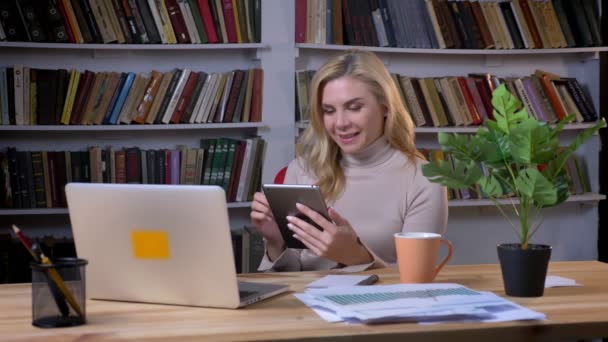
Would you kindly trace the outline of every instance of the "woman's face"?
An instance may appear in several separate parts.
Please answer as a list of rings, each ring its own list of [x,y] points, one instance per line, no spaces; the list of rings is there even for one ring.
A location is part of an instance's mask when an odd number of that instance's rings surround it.
[[[352,154],[363,150],[383,134],[385,107],[379,103],[375,95],[371,92],[366,83],[348,76],[345,76],[328,82],[325,86],[322,95],[321,107],[324,125],[327,132],[345,154]]]

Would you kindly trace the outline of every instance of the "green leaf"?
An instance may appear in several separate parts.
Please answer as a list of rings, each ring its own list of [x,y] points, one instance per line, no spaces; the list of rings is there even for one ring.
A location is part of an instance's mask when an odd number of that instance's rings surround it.
[[[574,141],[566,148],[547,164],[547,167],[543,170],[543,174],[550,180],[555,179],[563,168],[567,160],[578,148],[595,134],[598,130],[606,125],[605,119],[602,118],[601,120],[597,122],[594,126],[586,129],[582,132],[578,134]]]
[[[505,133],[509,133],[513,126],[520,122],[529,118],[526,108],[521,106],[521,102],[507,90],[504,84],[502,84],[493,92],[491,101],[494,108],[493,115],[498,129]],[[519,108],[523,108],[521,110],[517,111]]]
[[[448,162],[441,160],[432,160],[432,161],[422,166],[422,172],[424,176],[432,182],[441,184],[449,188],[454,189],[467,188],[477,182],[483,175],[478,164],[476,164],[473,160],[466,164],[455,159],[455,166]]]
[[[438,141],[441,146],[443,151],[447,154],[451,155],[456,159],[467,162],[478,159],[479,157],[475,150],[475,149],[471,147],[476,145],[471,144],[471,139],[469,135],[461,135],[453,133],[448,133],[440,132],[438,135]]]
[[[511,162],[511,155],[509,141],[506,135],[496,127],[494,122],[488,121],[488,129],[479,129],[470,144],[478,148],[479,155],[476,161],[481,162],[488,166],[495,168],[499,168],[504,167]]]
[[[543,174],[535,168],[530,167],[520,171],[515,181],[516,186],[522,195],[532,198],[536,206],[547,206],[554,205],[557,201],[557,190],[549,180],[543,176]]]
[[[559,139],[557,135],[552,133],[552,128],[544,123],[534,120],[527,120],[518,124],[513,128],[509,137],[509,144],[511,147],[511,152],[514,162],[521,164],[544,164],[552,160],[557,154],[559,147]]]
[[[565,172],[561,172],[553,181],[553,183],[557,193],[557,200],[554,205],[560,204],[566,201],[570,194],[569,182],[569,178]]]
[[[485,176],[480,179],[478,183],[479,183],[482,192],[488,196],[497,198],[502,197],[504,193],[503,191],[503,187],[496,177],[493,175],[488,175],[490,176]]]

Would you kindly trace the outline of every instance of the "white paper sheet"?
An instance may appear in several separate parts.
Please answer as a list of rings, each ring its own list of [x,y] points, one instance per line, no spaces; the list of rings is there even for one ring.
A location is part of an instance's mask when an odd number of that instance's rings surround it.
[[[296,294],[298,298],[325,319],[331,322],[342,320],[353,323],[413,322],[428,323],[458,321],[494,322],[517,320],[538,320],[546,318],[544,314],[527,309],[490,292],[478,292],[457,284],[429,283],[431,284],[408,284],[365,286],[346,286],[321,289],[309,289],[303,294]]]
[[[576,283],[576,280],[562,277],[558,276],[547,275],[545,281],[545,288],[558,287],[583,286],[580,284]]]

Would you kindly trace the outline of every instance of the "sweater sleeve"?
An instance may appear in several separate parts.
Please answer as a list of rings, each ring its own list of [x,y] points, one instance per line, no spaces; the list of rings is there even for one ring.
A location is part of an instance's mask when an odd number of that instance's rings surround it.
[[[430,232],[444,235],[446,231],[448,218],[448,205],[447,192],[445,187],[436,183],[432,183],[422,174],[421,167],[423,162],[419,162],[411,184],[413,185],[411,191],[408,191],[405,200],[405,209],[406,213],[402,229],[403,232]]]

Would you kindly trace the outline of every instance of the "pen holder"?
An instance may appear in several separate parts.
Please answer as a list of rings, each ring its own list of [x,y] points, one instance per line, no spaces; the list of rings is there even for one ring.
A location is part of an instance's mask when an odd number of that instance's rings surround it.
[[[89,261],[84,259],[72,258],[58,258],[50,264],[31,263],[32,275],[32,324],[38,327],[45,328],[64,327],[81,325],[86,322],[85,299],[85,267]]]

